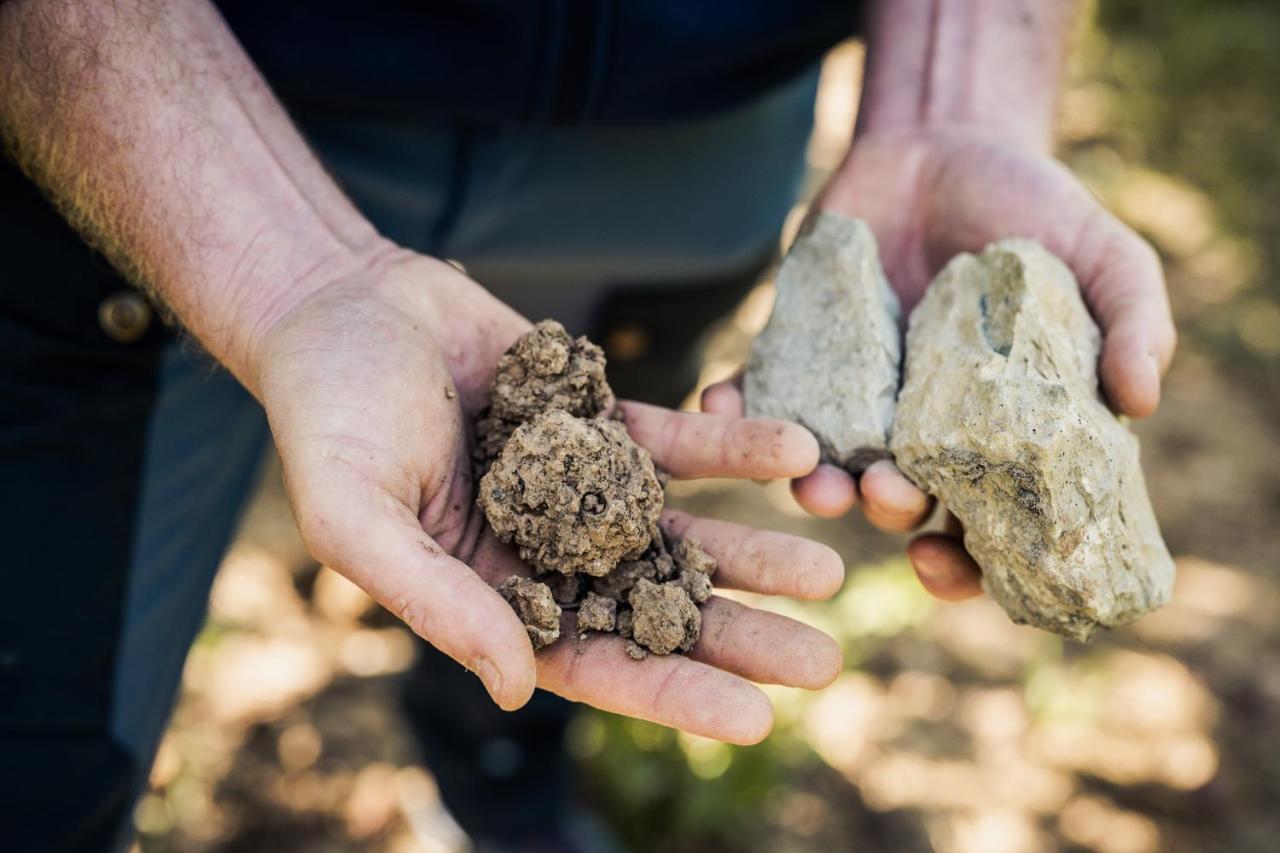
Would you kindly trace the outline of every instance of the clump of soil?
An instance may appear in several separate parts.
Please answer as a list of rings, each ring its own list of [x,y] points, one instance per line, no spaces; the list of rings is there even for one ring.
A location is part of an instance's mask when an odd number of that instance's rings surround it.
[[[524,625],[534,648],[538,649],[549,645],[559,637],[561,608],[556,604],[549,588],[545,585],[525,578],[513,576],[508,578],[499,585],[498,592],[514,608]]]
[[[555,408],[516,428],[480,483],[479,500],[493,529],[505,541],[514,541],[522,559],[537,571],[604,576],[622,560],[639,558],[656,534],[658,520],[664,497],[649,455],[631,440],[618,421],[580,418]]]
[[[476,424],[476,460],[483,472],[519,426],[548,411],[560,410],[579,418],[597,418],[613,408],[615,398],[605,376],[604,350],[584,337],[572,339],[560,323],[545,319],[523,336],[499,359],[491,392],[490,405],[481,412]]]
[[[715,563],[694,538],[670,539],[657,525],[664,501],[661,480],[648,453],[632,441],[621,423],[609,417],[615,398],[605,378],[604,352],[585,338],[571,339],[558,322],[543,320],[509,349],[499,362],[490,405],[477,419],[475,461],[481,477],[477,501],[500,540],[516,544],[521,558],[533,568],[536,579],[510,578],[498,588],[525,624],[536,650],[557,640],[562,610],[577,610],[577,632],[615,632],[628,639],[628,652],[633,658],[690,650],[698,638],[702,621],[696,605],[708,600]]]

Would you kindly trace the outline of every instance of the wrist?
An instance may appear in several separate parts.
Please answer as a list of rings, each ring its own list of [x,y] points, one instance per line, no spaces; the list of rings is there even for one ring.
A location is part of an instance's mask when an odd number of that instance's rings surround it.
[[[235,266],[236,271],[228,283],[222,311],[185,321],[209,352],[255,395],[259,395],[259,374],[272,332],[289,316],[323,292],[349,282],[377,279],[376,270],[389,265],[393,258],[405,252],[372,232],[368,240],[357,244],[293,245],[288,248],[265,246],[255,252],[246,249]]]
[[[868,51],[863,98],[858,120],[858,135],[914,133],[919,134],[955,134],[1001,140],[1004,145],[1045,154],[1051,150],[1056,100],[1078,0],[878,0],[870,7],[867,25]]]

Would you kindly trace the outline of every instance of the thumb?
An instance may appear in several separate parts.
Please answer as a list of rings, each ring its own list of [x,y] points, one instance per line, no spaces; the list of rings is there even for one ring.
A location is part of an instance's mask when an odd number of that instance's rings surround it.
[[[1176,333],[1171,315],[1162,266],[1156,251],[1143,239],[1109,213],[1096,206],[1081,228],[1072,253],[1063,257],[1079,276],[1083,293],[1103,331],[1104,341],[1099,373],[1103,388],[1116,411],[1141,418],[1154,412],[1160,400],[1160,382],[1171,361],[1176,344]]]
[[[470,567],[446,553],[422,528],[413,510],[374,483],[339,470],[315,476],[306,485],[305,498],[294,501],[299,527],[312,554],[358,585],[428,642],[479,676],[494,701],[505,710],[514,710],[529,701],[537,678],[533,651],[525,629],[510,606]]]

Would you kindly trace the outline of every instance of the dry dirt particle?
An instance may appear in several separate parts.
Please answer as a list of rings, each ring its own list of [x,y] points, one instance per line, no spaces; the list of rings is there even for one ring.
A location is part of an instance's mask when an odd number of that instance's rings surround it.
[[[676,650],[687,651],[694,645],[700,633],[701,617],[696,606],[682,587],[675,583],[657,584],[642,578],[629,593],[633,616],[633,637],[636,642],[656,654],[668,654]]]
[[[478,500],[499,539],[518,545],[520,557],[540,572],[582,573],[599,577],[613,570],[620,560],[638,558],[657,534],[657,522],[664,500],[651,459],[615,421],[580,419],[557,409],[517,428],[480,484]]]
[[[511,605],[524,625],[535,650],[549,645],[559,638],[561,609],[556,603],[549,588],[544,584],[523,577],[513,576],[502,582],[497,588],[498,592]]]
[[[702,548],[701,541],[694,537],[687,537],[676,540],[671,549],[672,556],[676,565],[683,571],[694,571],[709,575],[713,574],[717,567],[716,560]]]
[[[615,629],[617,604],[615,600],[603,597],[589,592],[579,607],[577,625],[580,632],[591,630],[606,632],[610,632]]]

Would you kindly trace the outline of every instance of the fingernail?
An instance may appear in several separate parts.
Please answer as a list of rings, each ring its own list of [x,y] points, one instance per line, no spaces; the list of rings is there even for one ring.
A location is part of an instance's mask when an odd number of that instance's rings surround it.
[[[502,677],[500,672],[497,668],[489,659],[482,657],[474,662],[473,669],[484,684],[491,697],[496,701],[500,695],[502,686]]]

